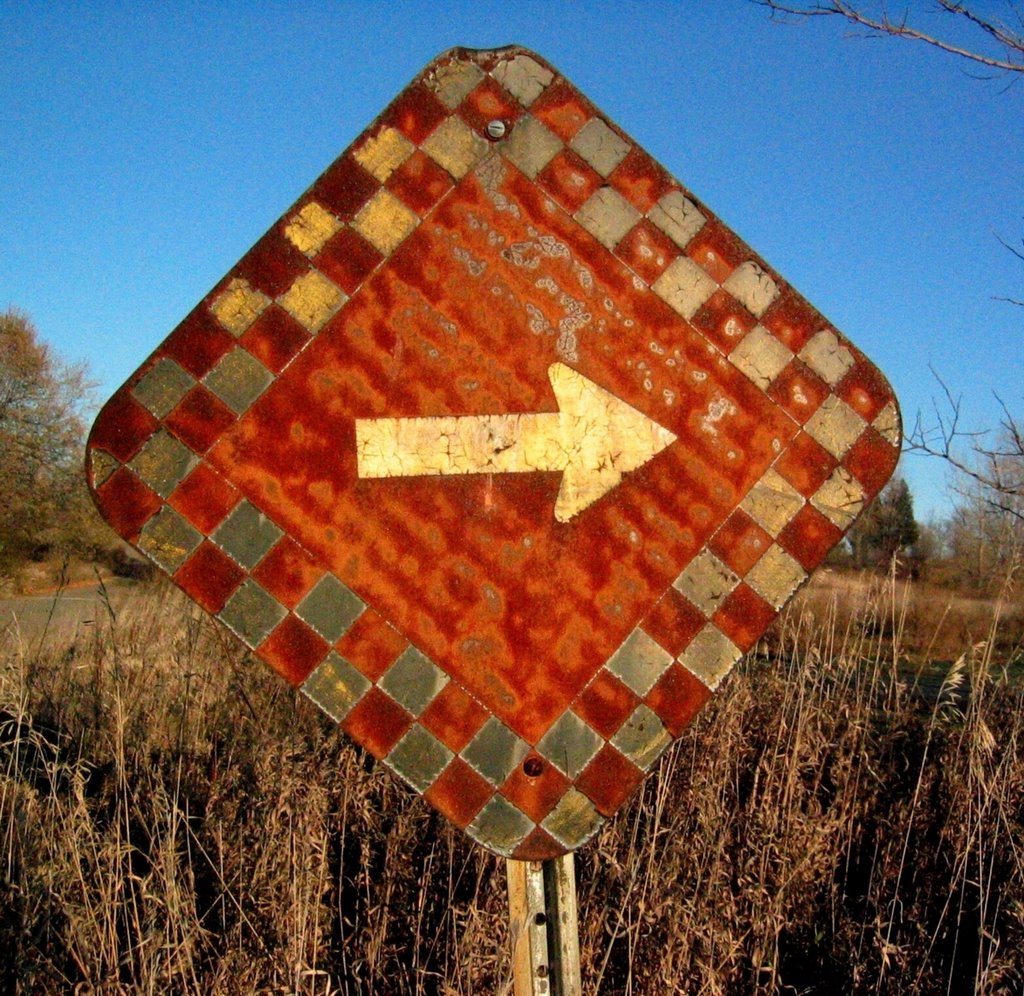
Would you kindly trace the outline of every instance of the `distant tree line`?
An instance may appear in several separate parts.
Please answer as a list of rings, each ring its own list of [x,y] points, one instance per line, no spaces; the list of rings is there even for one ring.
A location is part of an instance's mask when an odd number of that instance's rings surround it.
[[[42,341],[28,315],[12,308],[0,313],[0,575],[27,561],[58,553],[91,557],[113,546],[112,535],[101,522],[87,493],[82,467],[87,410],[91,387],[84,364],[68,364]]]

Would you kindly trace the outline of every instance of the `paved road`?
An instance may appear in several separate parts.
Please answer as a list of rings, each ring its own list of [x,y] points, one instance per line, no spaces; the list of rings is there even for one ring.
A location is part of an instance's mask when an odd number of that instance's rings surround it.
[[[45,633],[50,637],[71,637],[78,629],[91,625],[106,612],[98,587],[69,589],[53,594],[0,598],[0,640],[9,639],[37,640]],[[122,587],[108,587],[108,592],[115,607],[121,603],[126,593]]]

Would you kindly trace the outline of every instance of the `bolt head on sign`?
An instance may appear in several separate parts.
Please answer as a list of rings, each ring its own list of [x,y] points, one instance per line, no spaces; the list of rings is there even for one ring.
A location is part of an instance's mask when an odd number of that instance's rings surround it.
[[[89,439],[89,481],[105,518],[260,657],[474,840],[500,855],[541,860],[578,848],[610,818],[888,479],[897,460],[901,421],[891,389],[876,368],[709,210],[542,58],[519,47],[491,51],[451,50],[432,62],[225,276],[103,408]]]

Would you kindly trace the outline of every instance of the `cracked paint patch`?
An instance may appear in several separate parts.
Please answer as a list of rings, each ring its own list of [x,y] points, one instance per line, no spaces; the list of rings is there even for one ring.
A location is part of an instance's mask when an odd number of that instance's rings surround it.
[[[554,512],[557,521],[566,522],[618,485],[625,473],[638,469],[676,440],[676,435],[562,363],[549,367],[549,378],[559,406],[559,412],[415,418],[356,419],[356,441],[359,478],[370,478],[509,473],[564,472]]]

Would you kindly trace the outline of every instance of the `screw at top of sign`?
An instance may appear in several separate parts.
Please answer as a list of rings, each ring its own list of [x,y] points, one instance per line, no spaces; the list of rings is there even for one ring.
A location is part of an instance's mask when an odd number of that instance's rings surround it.
[[[495,140],[503,138],[506,132],[506,123],[498,118],[489,122],[486,127],[486,131],[489,137]]]

